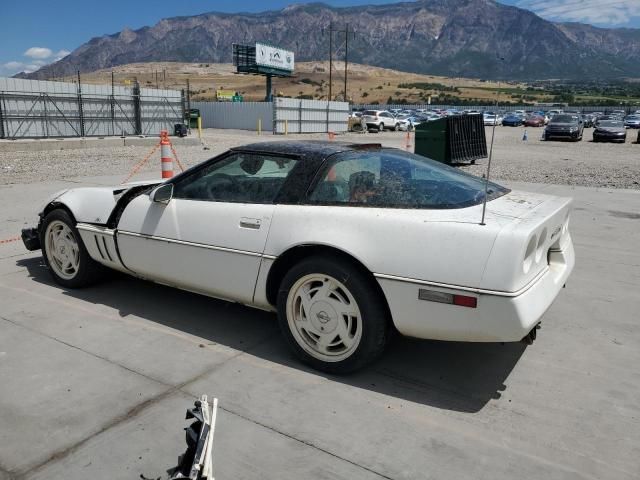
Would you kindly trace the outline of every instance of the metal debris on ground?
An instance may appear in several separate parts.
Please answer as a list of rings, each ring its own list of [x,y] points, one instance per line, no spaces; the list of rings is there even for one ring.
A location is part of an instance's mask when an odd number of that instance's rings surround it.
[[[202,395],[201,399],[194,403],[194,408],[187,409],[186,419],[195,419],[189,427],[185,428],[187,449],[179,458],[178,465],[168,471],[170,480],[186,479],[195,480],[213,480],[213,440],[217,413],[218,399],[214,398],[211,405],[208,400],[207,395]]]

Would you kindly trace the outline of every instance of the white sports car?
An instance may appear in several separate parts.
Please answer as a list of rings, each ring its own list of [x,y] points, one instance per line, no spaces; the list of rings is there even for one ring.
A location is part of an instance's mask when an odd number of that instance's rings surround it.
[[[565,283],[574,265],[574,251],[568,228],[571,199],[510,190],[417,155],[379,145],[314,142],[266,142],[237,147],[162,183],[131,184],[108,188],[76,188],[57,193],[42,209],[38,227],[23,230],[23,241],[29,250],[41,249],[53,278],[64,287],[77,288],[99,280],[107,267],[159,283],[277,312],[282,332],[296,355],[314,367],[329,372],[348,372],[363,366],[382,352],[394,326],[401,334],[426,339],[480,342],[532,341],[541,318]],[[486,222],[480,223],[486,189]]]

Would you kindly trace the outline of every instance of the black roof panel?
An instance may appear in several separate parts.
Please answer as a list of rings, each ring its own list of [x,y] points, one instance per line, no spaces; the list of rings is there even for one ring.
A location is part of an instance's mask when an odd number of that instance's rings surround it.
[[[239,151],[247,151],[277,154],[295,155],[316,157],[326,157],[338,153],[351,150],[358,150],[364,148],[382,148],[377,144],[361,144],[349,142],[323,141],[319,140],[297,141],[279,141],[272,141],[260,142],[234,147],[230,150]]]

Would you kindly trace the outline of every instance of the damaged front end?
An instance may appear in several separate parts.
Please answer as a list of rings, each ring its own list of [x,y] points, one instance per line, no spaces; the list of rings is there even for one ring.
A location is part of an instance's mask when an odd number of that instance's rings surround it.
[[[34,227],[22,229],[21,233],[21,237],[24,244],[27,250],[32,251],[41,249],[40,237],[38,228]]]
[[[194,402],[194,408],[187,409],[186,419],[195,419],[189,427],[185,428],[187,449],[179,458],[177,466],[168,471],[170,480],[186,479],[195,480],[213,480],[213,459],[212,454],[214,433],[217,413],[218,399],[214,398],[212,403],[210,404],[206,395],[203,395],[200,400]]]

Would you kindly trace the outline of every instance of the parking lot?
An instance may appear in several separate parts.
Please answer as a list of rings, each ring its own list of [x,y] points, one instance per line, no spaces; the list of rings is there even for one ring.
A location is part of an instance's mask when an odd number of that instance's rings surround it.
[[[396,338],[382,360],[353,375],[333,377],[310,370],[294,359],[281,338],[274,315],[116,274],[104,283],[82,290],[66,290],[53,283],[38,252],[28,253],[19,241],[11,241],[25,224],[34,224],[38,208],[49,195],[65,187],[119,184],[149,148],[131,147],[0,153],[0,205],[0,452],[0,479],[130,479],[163,477],[184,449],[184,411],[203,393],[219,397],[221,409],[215,436],[214,467],[218,479],[382,478],[399,479],[637,479],[640,468],[640,335],[638,315],[640,308],[640,148],[631,132],[626,145],[592,144],[587,130],[583,143],[539,142],[538,130],[528,128],[529,140],[522,142],[523,129],[497,128],[493,175],[509,187],[575,197],[571,228],[578,261],[566,288],[545,316],[535,344],[469,344]],[[283,138],[217,130],[205,132],[205,145],[178,148],[182,163],[189,166],[237,144]],[[403,132],[348,135],[349,140],[405,147]],[[159,177],[159,158],[155,160],[134,179]],[[466,169],[480,175],[486,166],[485,159]],[[302,137],[324,139],[324,134]]]

